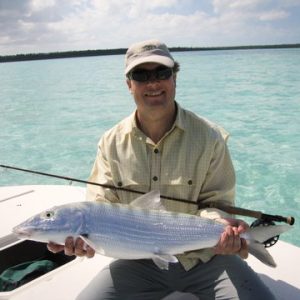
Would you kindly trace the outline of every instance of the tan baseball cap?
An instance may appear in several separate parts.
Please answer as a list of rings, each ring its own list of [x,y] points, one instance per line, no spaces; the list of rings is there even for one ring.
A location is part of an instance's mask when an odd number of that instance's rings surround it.
[[[125,56],[125,74],[127,75],[132,69],[141,64],[150,62],[157,63],[164,65],[168,67],[174,67],[174,59],[170,53],[166,45],[158,40],[148,40],[142,42],[136,43],[131,45],[128,49]]]

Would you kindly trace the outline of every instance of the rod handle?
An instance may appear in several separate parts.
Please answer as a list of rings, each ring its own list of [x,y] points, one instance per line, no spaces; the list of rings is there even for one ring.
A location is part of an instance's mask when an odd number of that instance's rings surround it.
[[[290,225],[294,225],[295,221],[295,218],[291,216],[285,217],[277,215],[273,215],[265,214],[259,211],[245,209],[237,207],[215,203],[211,203],[205,206],[211,208],[216,208],[226,212],[230,214],[239,215],[249,217],[254,217],[252,218],[267,220],[280,222],[284,222]],[[200,207],[198,208],[201,208],[201,204]]]

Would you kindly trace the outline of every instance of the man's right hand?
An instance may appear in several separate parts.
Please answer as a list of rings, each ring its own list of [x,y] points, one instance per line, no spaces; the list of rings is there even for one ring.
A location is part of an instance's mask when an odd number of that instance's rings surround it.
[[[95,250],[88,245],[86,245],[84,241],[80,238],[78,238],[74,241],[73,237],[68,237],[65,242],[65,245],[61,245],[51,242],[47,243],[47,247],[50,252],[57,253],[63,251],[64,251],[65,255],[72,256],[74,255],[82,257],[85,256],[89,258],[92,258],[95,254]]]

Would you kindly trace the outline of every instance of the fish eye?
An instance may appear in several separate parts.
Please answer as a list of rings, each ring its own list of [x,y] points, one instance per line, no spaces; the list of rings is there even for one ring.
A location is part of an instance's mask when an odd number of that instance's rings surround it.
[[[49,219],[53,217],[54,216],[54,212],[52,211],[46,211],[44,215],[45,218]]]

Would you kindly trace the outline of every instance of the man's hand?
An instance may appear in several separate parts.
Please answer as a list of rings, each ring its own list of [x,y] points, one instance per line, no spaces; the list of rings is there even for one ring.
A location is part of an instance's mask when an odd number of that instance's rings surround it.
[[[240,238],[240,234],[248,230],[249,226],[248,224],[241,220],[235,219],[227,218],[225,219],[216,220],[227,225],[223,233],[222,234],[218,243],[215,247],[215,253],[218,254],[228,255],[233,254],[238,254],[241,258],[246,259],[248,256],[248,246],[245,239]]]
[[[48,250],[54,253],[58,253],[59,252],[64,251],[65,255],[71,256],[75,255],[80,257],[85,256],[89,258],[92,258],[95,254],[95,250],[89,246],[85,244],[85,243],[81,238],[77,238],[74,243],[74,241],[73,237],[68,237],[65,242],[65,245],[59,245],[52,242],[49,242],[47,245]]]

